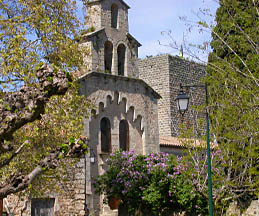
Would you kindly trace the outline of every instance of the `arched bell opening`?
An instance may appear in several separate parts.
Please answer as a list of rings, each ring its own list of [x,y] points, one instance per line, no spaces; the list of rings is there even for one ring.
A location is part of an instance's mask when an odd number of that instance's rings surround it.
[[[106,41],[105,44],[104,52],[105,68],[105,73],[107,73],[111,74],[112,67],[113,51],[113,45],[110,41]]]
[[[124,44],[120,44],[117,49],[118,63],[118,75],[123,76],[125,76],[125,62],[126,52],[126,48]]]

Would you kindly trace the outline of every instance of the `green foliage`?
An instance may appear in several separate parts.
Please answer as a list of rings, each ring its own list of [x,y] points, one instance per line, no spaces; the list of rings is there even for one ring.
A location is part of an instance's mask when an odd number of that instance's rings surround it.
[[[0,38],[1,44],[0,48],[1,70],[1,80],[8,80],[8,88],[14,87],[22,82],[30,83],[35,77],[35,72],[40,66],[42,61],[51,63],[59,68],[63,68],[69,71],[79,68],[82,64],[82,56],[79,48],[79,44],[73,39],[79,36],[81,24],[76,14],[76,1],[72,0],[65,1],[63,0],[52,1],[16,0],[2,0],[0,3]]]
[[[149,210],[148,214],[159,215],[166,215],[178,212],[185,212],[190,215],[197,215],[199,214],[206,215],[207,211],[207,201],[206,197],[201,196],[195,188],[191,178],[187,178],[184,170],[190,169],[175,159],[174,157],[170,157],[166,154],[151,154],[146,156],[140,155],[136,155],[132,152],[121,152],[119,151],[112,155],[108,162],[108,167],[107,171],[96,179],[94,185],[98,194],[105,194],[108,200],[111,197],[120,197],[124,205],[128,207],[129,212],[133,215],[137,211],[146,212],[147,208]]]
[[[3,90],[4,92],[18,91],[24,85],[28,86],[33,85],[37,87],[37,70],[41,69],[44,63],[50,63],[56,72],[61,71],[69,77],[73,76],[72,72],[80,69],[83,64],[82,60],[84,51],[75,39],[79,37],[82,26],[77,16],[76,0],[0,0],[0,90],[1,95]],[[88,109],[93,105],[82,96],[78,96],[78,90],[79,86],[72,80],[69,84],[70,88],[66,95],[55,96],[50,99],[45,107],[45,111],[40,120],[36,120],[26,125],[14,133],[14,138],[11,142],[15,150],[5,153],[0,152],[0,163],[11,156],[25,141],[26,143],[19,154],[13,159],[9,165],[0,168],[0,185],[4,184],[10,177],[19,173],[26,175],[30,173],[46,155],[54,149],[61,148],[62,153],[67,153],[69,145],[76,139],[82,135],[83,127],[82,120],[88,117]],[[53,181],[53,176],[58,180],[65,176],[66,167],[69,163],[60,162],[60,173],[50,169],[37,179],[29,189],[35,191],[39,190],[46,191],[49,186],[57,186]],[[52,77],[48,77],[49,82],[55,82]],[[6,108],[11,111],[11,106]],[[0,122],[1,126],[5,122]],[[88,146],[83,146],[86,150]]]
[[[258,5],[258,1],[249,0],[245,1],[239,0],[220,0],[220,6],[217,11],[216,18],[217,23],[213,30],[212,35],[213,39],[211,45],[213,52],[209,55],[209,59],[207,81],[209,85],[211,118],[212,121],[213,133],[215,133],[225,161],[225,179],[223,179],[224,190],[221,194],[223,203],[223,197],[232,200],[244,201],[258,197],[258,161],[258,127],[259,123],[258,119],[259,113],[258,105],[259,85],[259,67],[258,62],[259,58],[258,49],[259,22]]]

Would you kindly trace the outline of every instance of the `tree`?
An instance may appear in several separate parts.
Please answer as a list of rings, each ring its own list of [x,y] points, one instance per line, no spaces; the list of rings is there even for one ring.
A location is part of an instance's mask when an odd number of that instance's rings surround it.
[[[161,153],[145,155],[135,155],[133,151],[127,152],[118,151],[111,155],[111,156],[107,162],[107,169],[105,173],[97,177],[94,184],[97,193],[106,195],[109,203],[115,197],[121,199],[120,209],[124,210],[130,215],[153,215],[166,216],[185,212],[184,215],[207,215],[207,197],[200,193],[200,191],[196,190],[190,177],[184,173],[188,170],[193,171],[194,164],[183,163],[181,158],[176,158],[165,153]]]
[[[87,151],[87,138],[82,136],[82,119],[87,116],[87,109],[91,104],[82,97],[78,96],[78,87],[72,72],[80,69],[82,64],[82,51],[77,40],[80,34],[81,24],[77,16],[76,1],[70,0],[0,0],[0,58],[1,62],[0,71],[0,187],[0,199],[8,195],[22,191],[42,180],[41,174],[44,173],[44,180],[48,179],[48,176],[56,174],[53,170],[59,166],[62,158],[67,157],[79,157]]]
[[[221,151],[223,172],[219,175],[213,174],[213,193],[215,210],[221,212],[234,200],[236,200],[249,205],[250,200],[258,197],[258,155],[258,117],[259,73],[258,62],[259,58],[258,37],[259,12],[258,8],[259,4],[259,0],[218,0],[219,5],[214,22],[207,23],[208,17],[214,16],[209,9],[202,9],[197,13],[198,21],[190,21],[185,17],[180,18],[187,24],[188,31],[192,31],[197,26],[200,33],[207,32],[211,32],[212,38],[212,42],[204,42],[198,45],[188,44],[186,40],[184,46],[185,53],[191,58],[197,61],[207,63],[207,77],[202,81],[207,82],[209,89],[209,108],[212,131],[215,137]],[[210,52],[208,62],[206,62],[200,58],[200,52]],[[180,50],[180,46],[173,40],[171,47]],[[191,151],[190,158],[200,166],[203,162],[196,161]],[[171,32],[168,32],[168,36],[173,39]],[[200,179],[199,183],[203,184],[204,179]]]
[[[210,89],[210,106],[212,126],[225,159],[227,162],[225,166],[224,192],[221,190],[222,201],[233,200],[245,201],[258,196],[258,179],[256,179],[256,174],[258,176],[258,127],[259,123],[258,119],[259,113],[258,104],[259,88],[259,68],[258,64],[259,56],[258,40],[259,30],[259,14],[258,10],[259,2],[255,0],[249,0],[245,1],[237,0],[219,0],[220,6],[217,11],[216,16],[216,25],[212,30],[212,37],[211,46],[213,51],[210,53],[208,61],[207,79]]]

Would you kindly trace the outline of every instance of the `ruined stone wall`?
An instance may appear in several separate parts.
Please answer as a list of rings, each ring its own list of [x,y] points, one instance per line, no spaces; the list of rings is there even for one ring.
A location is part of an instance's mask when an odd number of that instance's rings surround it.
[[[162,97],[158,104],[159,128],[161,136],[175,136],[179,135],[179,125],[181,122],[182,118],[179,114],[176,108],[176,104],[175,99],[179,93],[180,87],[180,82],[184,85],[196,84],[201,83],[201,79],[205,76],[205,66],[176,56],[171,56],[166,54],[159,56],[147,58],[139,61],[140,78],[147,82],[152,88],[159,93]],[[196,89],[192,88],[188,93],[190,97],[190,104],[188,112],[184,116],[184,121],[189,122],[191,126],[198,116],[201,117],[201,114],[194,111],[191,107],[193,105],[199,105],[205,102],[204,89]]]
[[[238,206],[237,202],[232,202],[227,210],[226,215],[227,216],[258,216],[259,214],[259,200],[253,200],[250,204],[248,208],[242,213],[241,214],[240,206]]]

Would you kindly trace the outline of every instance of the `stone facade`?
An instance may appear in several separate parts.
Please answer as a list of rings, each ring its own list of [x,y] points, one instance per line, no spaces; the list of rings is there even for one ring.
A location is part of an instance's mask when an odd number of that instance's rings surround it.
[[[87,190],[89,188],[90,180],[90,159],[88,154],[83,158],[79,159],[79,162],[77,162],[75,167],[71,168],[68,175],[69,181],[64,183],[60,182],[56,182],[62,190],[62,192],[45,192],[45,195],[40,199],[43,200],[54,199],[54,205],[50,207],[48,211],[51,212],[51,215],[60,216],[81,216],[85,215],[85,200],[88,199],[89,193]],[[32,204],[36,198],[30,195],[28,197],[20,196],[22,197],[14,196],[8,196],[4,201],[5,212],[7,212],[9,216],[31,216],[33,211]]]
[[[120,62],[118,51],[120,46],[125,47],[124,66],[124,75],[130,77],[138,78],[138,68],[137,64],[138,52],[138,47],[142,45],[131,35],[129,34],[128,23],[128,12],[129,6],[120,0],[105,0],[101,1],[91,1],[87,6],[88,29],[92,29],[93,32],[83,35],[83,41],[81,44],[82,47],[87,47],[90,51],[90,55],[85,56],[86,70],[82,73],[89,73],[93,71],[111,73],[109,74],[117,75],[119,74],[118,70]],[[110,53],[111,67],[110,72],[105,66],[105,55],[106,57],[105,48],[107,42],[109,42],[112,53]],[[111,9],[113,5],[117,6],[118,13],[117,20],[117,28],[111,27],[112,17]]]
[[[82,49],[86,48],[87,53],[84,57],[85,69],[81,71],[80,81],[81,85],[80,94],[84,95],[95,104],[95,109],[91,110],[92,116],[84,121],[85,127],[84,135],[89,136],[89,154],[79,160],[76,166],[71,168],[71,180],[68,184],[63,186],[64,193],[45,193],[44,199],[54,198],[55,202],[51,210],[52,215],[77,216],[89,215],[96,216],[115,216],[119,214],[117,210],[113,211],[103,203],[103,198],[95,194],[91,179],[105,172],[106,166],[106,160],[110,154],[121,147],[121,140],[120,125],[122,121],[127,123],[129,129],[125,133],[128,140],[128,150],[133,150],[139,154],[147,154],[160,151],[159,142],[159,133],[164,136],[175,136],[179,134],[178,126],[180,117],[176,110],[175,99],[179,90],[179,84],[197,84],[205,74],[205,66],[181,58],[164,55],[153,57],[138,61],[138,47],[142,45],[128,32],[128,11],[129,7],[123,0],[92,0],[87,5],[88,27],[91,31],[82,36],[81,45]],[[30,216],[31,212],[33,197],[22,197],[10,196],[6,201],[10,215]],[[198,96],[192,89],[189,93],[194,100],[201,104],[200,89]],[[187,121],[193,119],[194,113],[190,110],[185,117]],[[104,151],[102,147],[104,142],[108,142],[109,151]],[[104,119],[107,131],[103,132],[102,123]],[[175,153],[180,154],[180,148]],[[94,161],[90,161],[93,156]]]
[[[157,101],[160,97],[156,92],[145,83],[142,80],[93,72],[81,78],[81,84],[82,86],[81,93],[96,104],[96,109],[92,111],[92,118],[85,120],[86,134],[89,138],[90,142],[89,145],[90,149],[96,156],[96,163],[90,165],[91,176],[96,177],[104,172],[105,172],[106,160],[109,156],[109,153],[101,151],[101,141],[100,123],[103,118],[109,119],[111,126],[111,142],[112,148],[111,152],[117,151],[120,147],[119,134],[119,125],[120,121],[125,120],[128,122],[129,128],[129,150],[133,150],[138,154],[146,154],[159,151],[159,137],[157,117]],[[94,189],[90,184],[89,192],[93,195],[88,201],[87,205],[92,213],[94,211],[99,215],[117,215],[117,211],[112,211],[106,206],[102,204],[102,200],[99,196],[94,194]]]
[[[36,203],[40,204],[38,212],[42,211],[46,215],[52,215],[77,216],[83,215],[112,216],[118,215],[118,211],[112,211],[108,206],[103,203],[103,198],[95,194],[91,180],[106,171],[106,160],[111,153],[121,148],[122,143],[127,139],[127,150],[133,150],[139,154],[147,154],[153,152],[159,152],[159,138],[157,105],[160,95],[142,80],[138,79],[139,75],[138,68],[138,48],[140,44],[128,31],[128,12],[129,6],[121,0],[94,0],[87,3],[88,28],[92,31],[82,36],[81,45],[82,49],[88,51],[84,57],[84,62],[85,69],[81,71],[80,81],[81,85],[80,94],[84,95],[95,104],[96,108],[92,110],[92,116],[84,121],[85,127],[84,133],[89,139],[89,153],[86,157],[81,159],[76,166],[71,168],[71,180],[63,188],[65,193],[50,193],[46,192],[44,197]],[[14,215],[30,216],[35,210],[32,209],[34,197],[22,197],[23,201],[14,195],[8,198],[8,210]],[[121,136],[121,122],[129,127],[123,131]],[[109,149],[102,149],[107,144]],[[94,156],[94,161],[91,161],[91,156]],[[104,121],[106,126],[103,128]]]
[[[180,87],[180,83],[183,85],[200,84],[201,80],[205,75],[206,66],[201,64],[178,57],[165,54],[140,60],[138,64],[140,73],[139,77],[149,84],[151,87],[161,95],[162,99],[159,100],[158,104],[158,108],[159,130],[161,136],[179,136],[179,130],[178,126],[181,122],[182,117],[180,116],[178,111],[177,111],[175,99],[179,93]],[[204,89],[199,89],[191,88],[188,93],[190,97],[190,107],[193,105],[200,105],[205,102]],[[198,113],[191,109],[184,115],[184,121],[195,122],[196,117],[201,117],[202,113]]]
[[[88,27],[92,32],[85,34],[81,43],[82,48],[87,48],[91,53],[84,58],[86,69],[82,71],[81,82],[82,87],[80,93],[83,94],[96,105],[96,109],[92,111],[92,115],[90,119],[85,120],[85,132],[90,140],[90,150],[96,157],[96,163],[90,164],[91,177],[95,177],[105,172],[106,161],[110,153],[120,148],[120,124],[123,120],[128,126],[128,150],[133,150],[137,153],[142,154],[146,154],[159,151],[159,137],[157,107],[157,102],[160,97],[154,90],[143,81],[138,79],[139,75],[138,66],[138,47],[142,45],[129,33],[128,22],[128,11],[129,7],[123,0],[93,0],[87,5]],[[88,193],[87,206],[91,213],[97,215],[118,215],[118,211],[111,211],[108,206],[103,204],[102,198],[94,194],[94,189],[92,185],[88,185]],[[110,134],[104,134],[109,136],[111,149],[107,152],[102,151],[102,124],[104,120],[109,126]]]

